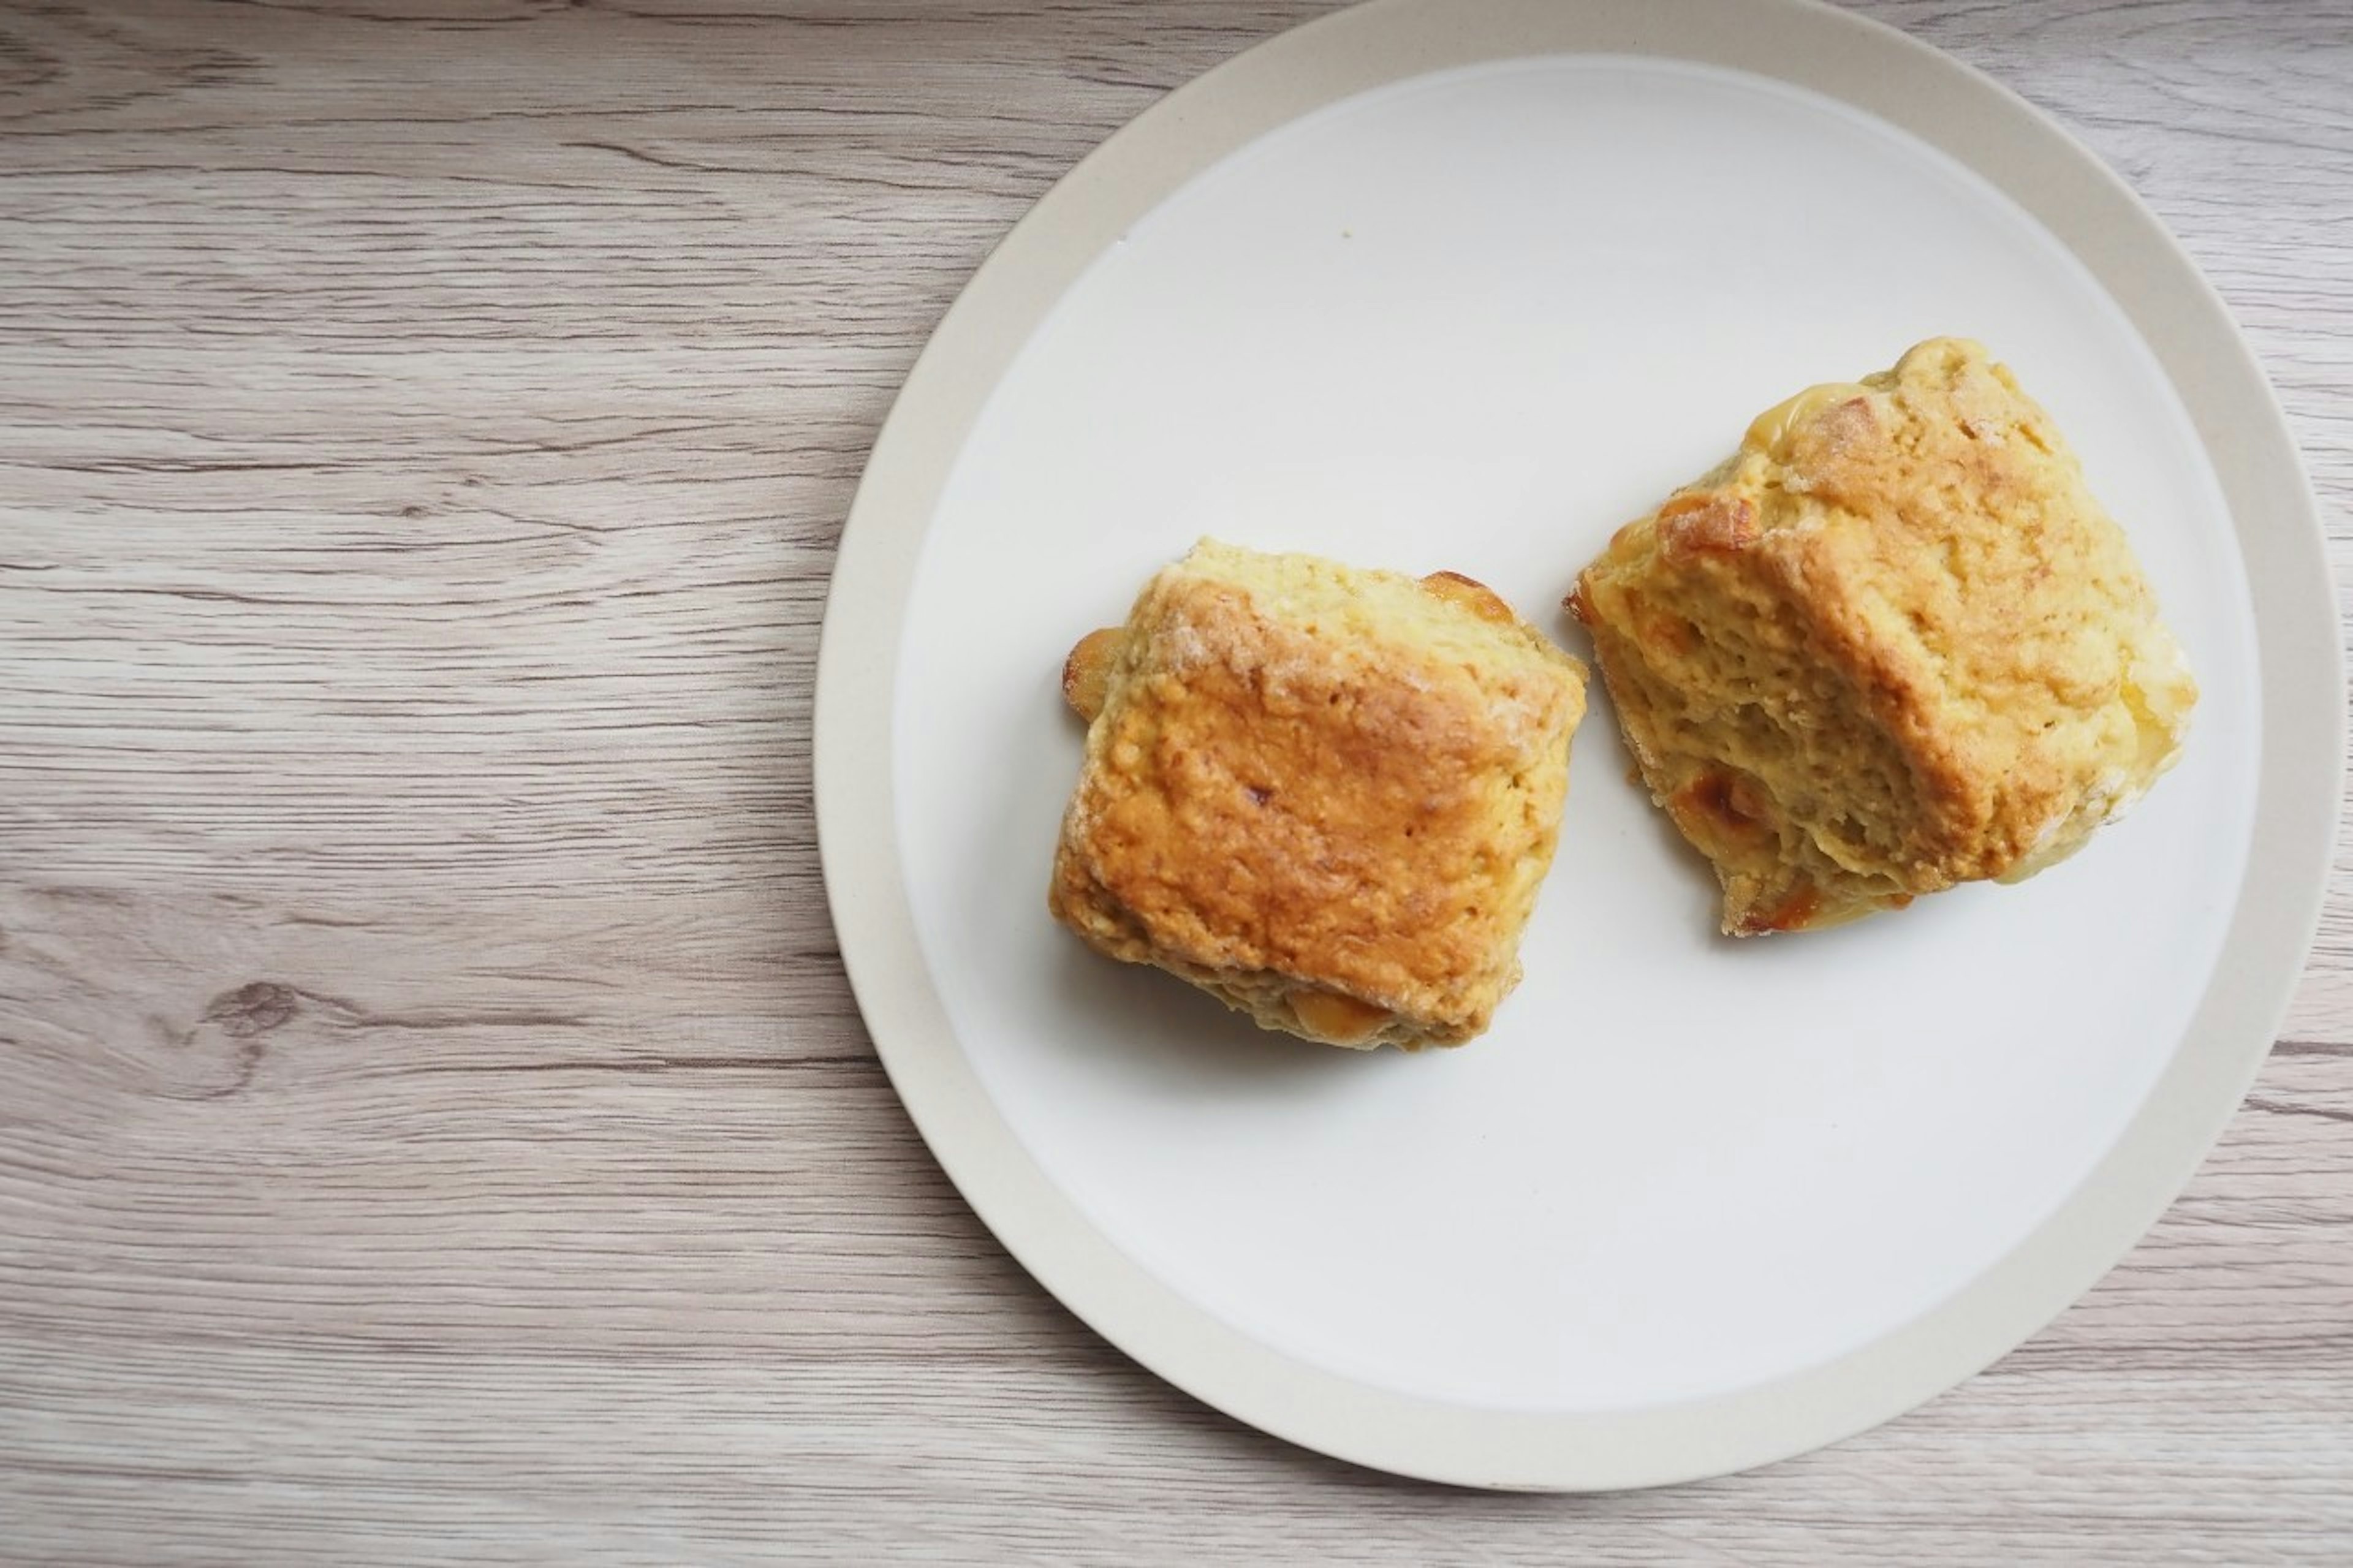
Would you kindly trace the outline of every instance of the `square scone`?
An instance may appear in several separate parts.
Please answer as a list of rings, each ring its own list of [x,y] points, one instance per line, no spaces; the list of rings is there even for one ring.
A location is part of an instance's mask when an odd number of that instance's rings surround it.
[[[1972,879],[2018,880],[2063,858],[2127,808],[2178,756],[2198,690],[2122,531],[2088,491],[2078,461],[2044,413],[1976,342],[1941,338],[1915,346],[1891,371],[1807,391],[1757,418],[1732,458],[1619,533],[1578,579],[1567,606],[1590,629],[1604,678],[1645,784],[1721,879],[1724,931],[1741,936],[1829,926]]]
[[[1480,1034],[1520,975],[1517,945],[1555,851],[1566,790],[1570,734],[1584,711],[1584,668],[1479,584],[1446,573],[1426,579],[1205,542],[1145,585],[1124,626],[1090,635],[1065,664],[1064,693],[1089,724],[1082,771],[1062,822],[1048,903],[1054,917],[1107,956],[1160,967],[1208,991],[1266,1027],[1345,1047],[1456,1046]]]

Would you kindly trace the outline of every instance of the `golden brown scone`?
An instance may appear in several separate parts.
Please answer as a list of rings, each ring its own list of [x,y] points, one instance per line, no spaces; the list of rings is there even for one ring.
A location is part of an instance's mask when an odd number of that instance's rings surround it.
[[[1758,417],[1733,458],[1620,533],[1580,577],[1567,605],[1592,631],[1605,679],[1645,782],[1687,838],[1714,862],[1724,888],[1724,929],[1736,936],[1828,926],[1974,879],[2020,879],[2063,858],[2136,800],[2177,756],[2197,689],[2121,531],[2088,492],[2077,461],[2043,412],[1976,342],[1944,338],[1918,344],[1889,373],[1811,389]]]
[[[1089,722],[1084,767],[1063,822],[1049,900],[1052,915],[1110,957],[1159,966],[1202,987],[1267,1027],[1345,1047],[1458,1045],[1478,1035],[1520,975],[1516,946],[1556,847],[1572,730],[1584,710],[1584,670],[1481,584],[1448,574],[1424,580],[1205,542],[1146,584],[1125,626],[1083,638],[1063,668],[1064,694]]]

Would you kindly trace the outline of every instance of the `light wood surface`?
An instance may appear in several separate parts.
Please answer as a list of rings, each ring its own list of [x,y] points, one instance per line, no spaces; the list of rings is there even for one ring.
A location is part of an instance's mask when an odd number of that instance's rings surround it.
[[[0,12],[0,1558],[23,1563],[704,1562],[2353,1563],[2353,882],[2344,871],[2285,1037],[2201,1176],[2145,1244],[2084,1302],[1986,1375],[1884,1429],[1760,1473],[1667,1492],[1581,1500],[1477,1495],[1396,1481],[1296,1451],[1189,1403],[1097,1341],[1008,1261],[936,1170],[892,1097],[845,985],[822,901],[809,800],[808,698],[830,553],[871,439],[928,331],[994,240],[1079,155],[1167,88],[1321,7],[1288,0],[786,5],[685,0],[148,4]],[[2243,321],[2306,446],[2345,566],[2353,452],[2353,3],[1881,0],[1863,7],[1985,68],[2072,124],[2170,221]]]

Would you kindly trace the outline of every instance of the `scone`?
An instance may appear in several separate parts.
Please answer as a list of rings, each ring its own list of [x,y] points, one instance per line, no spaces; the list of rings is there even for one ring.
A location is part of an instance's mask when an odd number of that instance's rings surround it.
[[[1343,1047],[1458,1045],[1480,1034],[1520,974],[1517,943],[1554,853],[1566,790],[1569,737],[1584,709],[1584,669],[1481,584],[1446,573],[1425,579],[1204,542],[1145,585],[1124,626],[1091,634],[1065,664],[1063,691],[1089,724],[1082,773],[1063,820],[1049,900],[1053,916],[1105,955],[1168,970],[1271,1028]]]
[[[1758,417],[1731,458],[1619,533],[1579,578],[1567,606],[1591,630],[1605,681],[1645,784],[1722,879],[1725,931],[1743,935],[1828,926],[1974,879],[2020,879],[2064,858],[2140,796],[2178,755],[2197,688],[2121,531],[2087,490],[2078,462],[2045,414],[1976,342],[1938,338],[1861,383],[1817,386]]]

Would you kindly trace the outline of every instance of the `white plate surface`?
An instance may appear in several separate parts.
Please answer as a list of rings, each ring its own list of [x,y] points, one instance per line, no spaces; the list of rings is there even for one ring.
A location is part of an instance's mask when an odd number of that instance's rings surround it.
[[[1297,37],[1258,135],[1175,127],[1114,184],[1082,169],[991,262],[919,370],[860,494],[829,619],[818,748],[828,869],[860,995],[902,1095],[975,1205],[1064,1299],[1156,1369],[1264,1426],[1368,1463],[1492,1485],[1630,1485],[1756,1462],[1885,1416],[1995,1355],[2098,1274],[2176,1188],[2259,1057],[2308,927],[2335,789],[2333,752],[2293,743],[2336,722],[2334,654],[2266,644],[2252,580],[2325,614],[2248,536],[2293,564],[2313,520],[2246,516],[2252,483],[2303,496],[2291,455],[2221,453],[2177,378],[2211,301],[2168,246],[2187,289],[2153,308],[2035,209],[2035,184],[1976,168],[1829,85],[1706,62],[1670,27],[1575,40],[1520,6],[1461,11],[1495,37],[1430,70],[1419,6],[1379,6]],[[1560,856],[1522,951],[1529,974],[1484,1039],[1457,1053],[1341,1053],[1265,1034],[1168,978],[1096,959],[1043,915],[1043,879],[1082,738],[1055,689],[1062,654],[1198,535],[1483,580],[1582,653],[1557,598],[1613,529],[1725,452],[1753,414],[1811,382],[1856,376],[1939,331],[1980,337],[2051,410],[2140,553],[2204,689],[2187,757],[2132,816],[2067,864],[2018,889],[1969,888],[1837,932],[1737,944],[1713,934],[1714,881],[1634,786],[1605,700],[1579,730]],[[1902,64],[1969,85],[1981,113],[2055,135],[1995,90],[1850,19],[1786,8],[1883,73]],[[2226,947],[2267,966],[2235,1001],[2214,984]],[[2250,924],[2250,849],[2289,920]],[[2257,820],[2303,806],[2300,843],[2258,845]],[[842,675],[849,592],[866,592],[857,675]],[[890,562],[863,587],[852,552],[886,530]],[[2267,398],[2231,426],[2241,444],[2276,436]],[[853,680],[888,724],[835,722]]]

